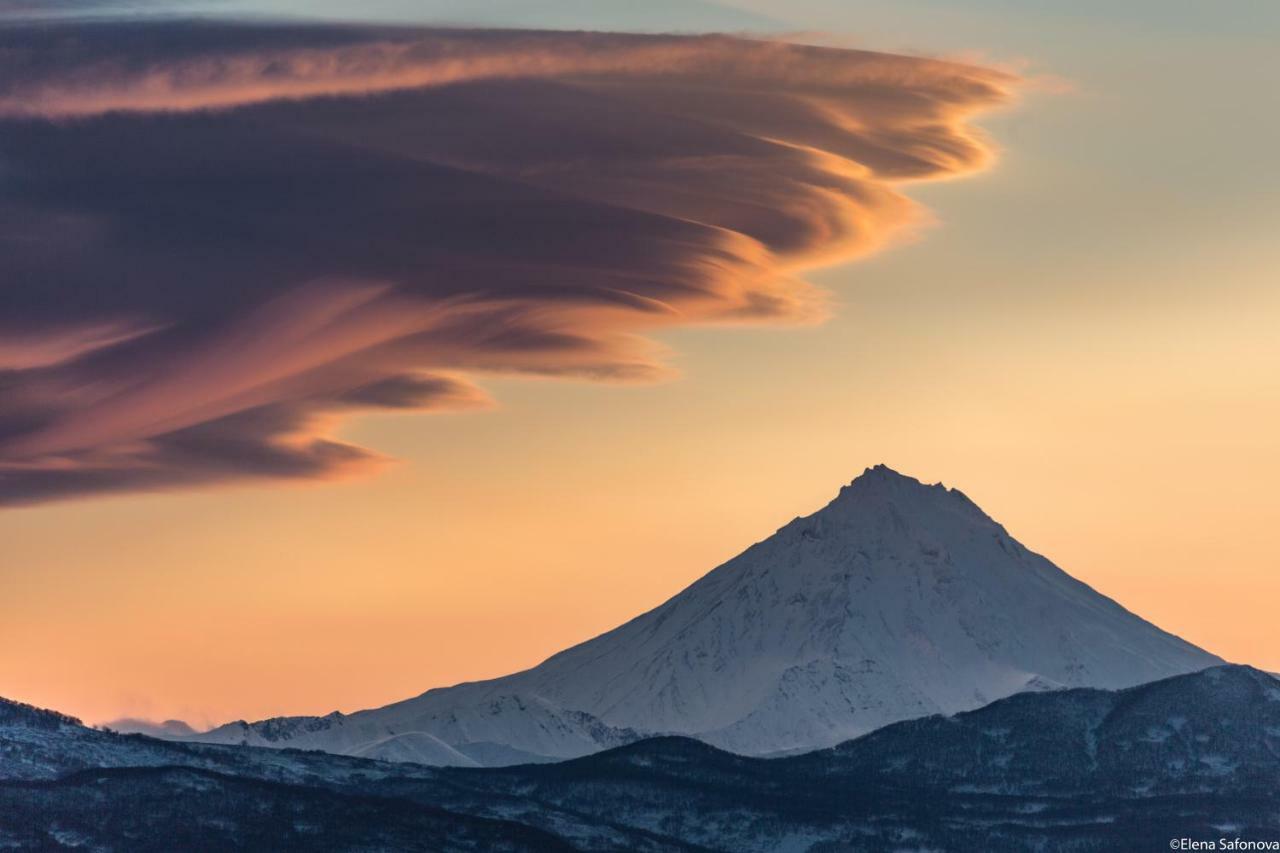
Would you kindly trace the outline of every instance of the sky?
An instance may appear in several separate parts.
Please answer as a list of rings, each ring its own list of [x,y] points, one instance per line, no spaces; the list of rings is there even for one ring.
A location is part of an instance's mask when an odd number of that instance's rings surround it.
[[[66,42],[57,28],[0,27],[0,39],[43,48],[0,77],[0,175],[11,187],[0,213],[11,277],[0,332],[0,694],[97,720],[180,717],[197,724],[378,706],[437,686],[516,671],[651,607],[792,518],[814,510],[875,463],[962,489],[1027,545],[1151,621],[1227,658],[1280,671],[1280,571],[1266,535],[1279,523],[1280,289],[1276,289],[1280,119],[1267,105],[1280,78],[1277,12],[1265,3],[1016,3],[1006,0],[657,4],[638,17],[633,4],[383,4],[361,14],[389,22],[778,33],[821,48],[772,48],[724,39],[383,30],[266,22],[299,11],[290,1],[181,5],[181,13],[255,18],[252,26],[174,24],[171,5],[133,4],[128,20]],[[110,4],[69,3],[59,27],[115,13]],[[307,8],[344,21],[344,3]]]

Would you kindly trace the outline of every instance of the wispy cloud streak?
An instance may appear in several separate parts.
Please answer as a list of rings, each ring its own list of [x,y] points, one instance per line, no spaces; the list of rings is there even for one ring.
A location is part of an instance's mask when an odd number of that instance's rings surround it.
[[[620,381],[653,378],[665,371],[643,333],[681,323],[810,321],[823,315],[822,295],[795,277],[804,267],[864,255],[909,232],[921,216],[900,185],[966,174],[989,163],[992,150],[966,121],[1006,100],[1016,81],[1001,71],[931,60],[716,37],[151,23],[0,28],[0,240],[6,309],[0,316],[0,502],[25,503],[100,492],[192,486],[243,478],[324,478],[370,468],[380,457],[330,438],[335,417],[375,408],[445,409],[485,404],[469,377],[518,372]]]

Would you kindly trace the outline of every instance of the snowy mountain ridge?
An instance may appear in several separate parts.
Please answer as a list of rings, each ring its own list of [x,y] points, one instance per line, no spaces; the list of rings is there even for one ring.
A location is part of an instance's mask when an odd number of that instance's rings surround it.
[[[1229,664],[1116,691],[1081,689],[1023,692],[970,712],[902,721],[832,748],[769,761],[739,756],[686,737],[656,737],[566,762],[479,770],[378,762],[321,752],[185,743],[85,728],[65,716],[0,701],[0,847],[18,851],[84,849],[158,853],[189,849],[238,851],[336,849],[454,852],[593,853],[754,853],[909,850],[975,850],[1014,853],[1036,850],[1108,851],[1134,849],[1137,839],[1199,837],[1273,838],[1280,830],[1280,680],[1250,667]]]
[[[1117,689],[1219,664],[1221,659],[1155,627],[1025,548],[959,490],[921,483],[881,465],[868,469],[821,511],[794,520],[653,610],[521,673],[433,690],[403,702],[356,714],[232,724],[195,737],[202,741],[295,747],[437,764],[492,764],[583,755],[653,734],[686,734],[735,752],[757,755],[827,747],[899,720],[969,710],[1016,692],[1082,686]]]

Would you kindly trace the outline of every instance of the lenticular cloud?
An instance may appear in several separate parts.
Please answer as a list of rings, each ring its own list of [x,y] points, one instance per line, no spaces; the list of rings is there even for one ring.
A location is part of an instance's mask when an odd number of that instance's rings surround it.
[[[900,185],[964,174],[985,166],[992,153],[965,121],[1007,99],[1016,81],[1001,71],[933,60],[730,38],[156,22],[0,27],[0,300],[0,503],[27,503],[101,492],[186,487],[245,478],[323,478],[371,468],[381,457],[329,437],[336,417],[373,409],[448,409],[486,404],[475,377],[519,373],[633,382],[663,375],[645,332],[679,324],[803,322],[822,316],[822,296],[795,276],[803,268],[866,254],[907,232],[920,217]]]

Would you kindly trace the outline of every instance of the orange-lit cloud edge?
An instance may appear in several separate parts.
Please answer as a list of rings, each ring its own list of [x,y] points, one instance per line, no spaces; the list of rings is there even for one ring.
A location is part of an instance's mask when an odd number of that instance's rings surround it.
[[[74,28],[24,54],[8,53],[0,103],[0,165],[22,180],[0,223],[21,221],[25,239],[7,248],[22,300],[0,325],[0,365],[6,391],[0,413],[0,503],[23,504],[109,492],[191,487],[242,479],[325,479],[376,469],[382,457],[330,437],[339,416],[380,409],[441,410],[488,404],[472,376],[517,373],[633,382],[667,375],[647,332],[687,324],[811,322],[824,316],[823,295],[796,277],[802,270],[865,256],[910,233],[925,218],[902,185],[967,175],[992,163],[993,150],[970,118],[1009,101],[1019,79],[1005,70],[929,59],[733,38],[165,23]],[[119,298],[103,297],[102,270],[117,271]],[[65,298],[80,293],[99,288],[87,305]]]

